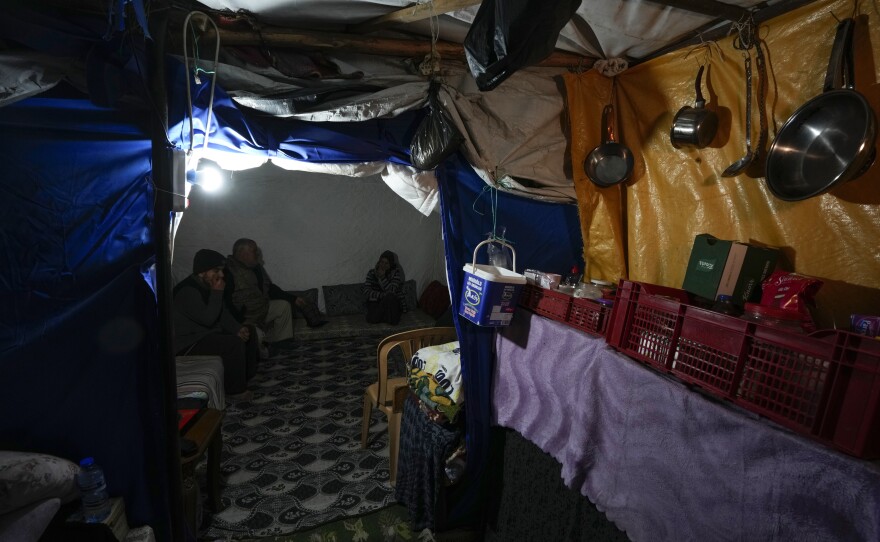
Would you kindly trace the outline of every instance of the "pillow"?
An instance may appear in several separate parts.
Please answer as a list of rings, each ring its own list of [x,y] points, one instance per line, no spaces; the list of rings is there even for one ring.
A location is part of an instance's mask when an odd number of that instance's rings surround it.
[[[303,297],[306,301],[311,302],[314,306],[318,307],[318,297],[319,293],[317,288],[313,288],[302,291],[293,291],[287,292],[298,297]],[[293,311],[293,318],[305,318],[300,311]]]
[[[326,316],[334,316],[354,314],[366,314],[365,297],[362,290],[364,284],[360,283],[354,284],[343,284],[326,286],[322,286],[324,297]]]
[[[56,497],[65,503],[78,498],[79,494],[76,484],[76,476],[79,471],[79,466],[65,459],[45,454],[24,452],[0,451],[0,515],[39,501]]]
[[[27,505],[13,512],[0,517],[0,542],[37,542],[43,534],[60,507],[60,498],[51,498]]]
[[[414,279],[410,279],[405,281],[402,287],[407,308],[408,312],[414,310],[418,307],[416,293],[416,283]]]
[[[419,300],[419,306],[427,314],[436,319],[440,318],[447,309],[451,305],[449,292],[446,286],[445,286],[438,281],[434,280],[424,290]]]

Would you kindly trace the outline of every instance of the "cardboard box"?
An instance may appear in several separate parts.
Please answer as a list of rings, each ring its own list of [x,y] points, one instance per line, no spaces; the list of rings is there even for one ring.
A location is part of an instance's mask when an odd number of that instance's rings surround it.
[[[107,518],[98,523],[85,523],[82,509],[81,507],[74,511],[65,519],[64,539],[75,540],[109,540],[108,531],[116,541],[123,541],[130,531],[125,510],[124,500],[120,497],[110,497],[110,512]]]
[[[734,241],[718,239],[708,234],[700,234],[695,237],[682,289],[707,299],[714,300],[719,295],[731,295],[735,305],[742,306],[747,302],[760,302],[761,283],[775,268],[779,258],[779,249],[760,247]]]
[[[718,239],[708,234],[700,234],[695,237],[692,248],[682,288],[691,293],[709,300],[714,300],[723,274],[725,265],[733,242]]]

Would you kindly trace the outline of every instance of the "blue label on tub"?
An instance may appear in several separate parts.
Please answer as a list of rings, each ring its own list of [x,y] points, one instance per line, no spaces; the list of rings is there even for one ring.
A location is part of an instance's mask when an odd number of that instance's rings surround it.
[[[481,278],[466,272],[459,310],[459,314],[476,324],[486,326],[503,326],[509,324],[516,306],[520,285],[500,283],[496,283],[490,280]]]
[[[479,305],[481,298],[481,292],[474,290],[468,287],[465,292],[465,302],[469,305]]]

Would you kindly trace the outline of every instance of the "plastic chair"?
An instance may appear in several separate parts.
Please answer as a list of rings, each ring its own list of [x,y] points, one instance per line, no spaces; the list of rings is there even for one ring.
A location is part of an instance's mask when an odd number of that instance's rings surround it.
[[[389,458],[390,485],[394,485],[396,481],[400,428],[404,401],[409,391],[406,377],[388,378],[388,356],[393,349],[398,347],[403,351],[404,360],[410,360],[415,352],[424,347],[447,343],[457,340],[455,327],[430,327],[398,333],[387,337],[380,342],[377,351],[378,380],[367,387],[364,396],[361,443],[362,448],[366,448],[373,406],[385,413],[388,423]]]

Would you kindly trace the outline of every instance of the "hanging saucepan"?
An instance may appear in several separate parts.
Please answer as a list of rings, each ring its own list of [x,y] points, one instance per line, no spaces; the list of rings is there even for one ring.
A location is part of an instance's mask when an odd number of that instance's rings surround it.
[[[822,94],[813,98],[798,108],[779,130],[768,152],[766,172],[766,181],[771,192],[778,198],[789,201],[797,201],[821,194],[837,184],[848,182],[868,170],[875,156],[876,117],[866,99],[853,88],[852,36],[854,21],[849,17],[838,24]]]
[[[608,187],[628,180],[633,171],[634,161],[631,150],[624,145],[615,141],[613,121],[614,111],[613,104],[605,105],[602,116],[602,127],[605,137],[603,143],[593,149],[586,158],[584,162],[584,168],[587,175],[594,184],[601,187]]]
[[[684,106],[675,115],[670,133],[671,144],[676,148],[684,146],[693,146],[700,149],[706,147],[713,139],[716,133],[718,125],[718,118],[715,112],[705,108],[705,102],[701,90],[701,82],[704,66],[700,66],[695,83],[696,95],[694,107]]]

